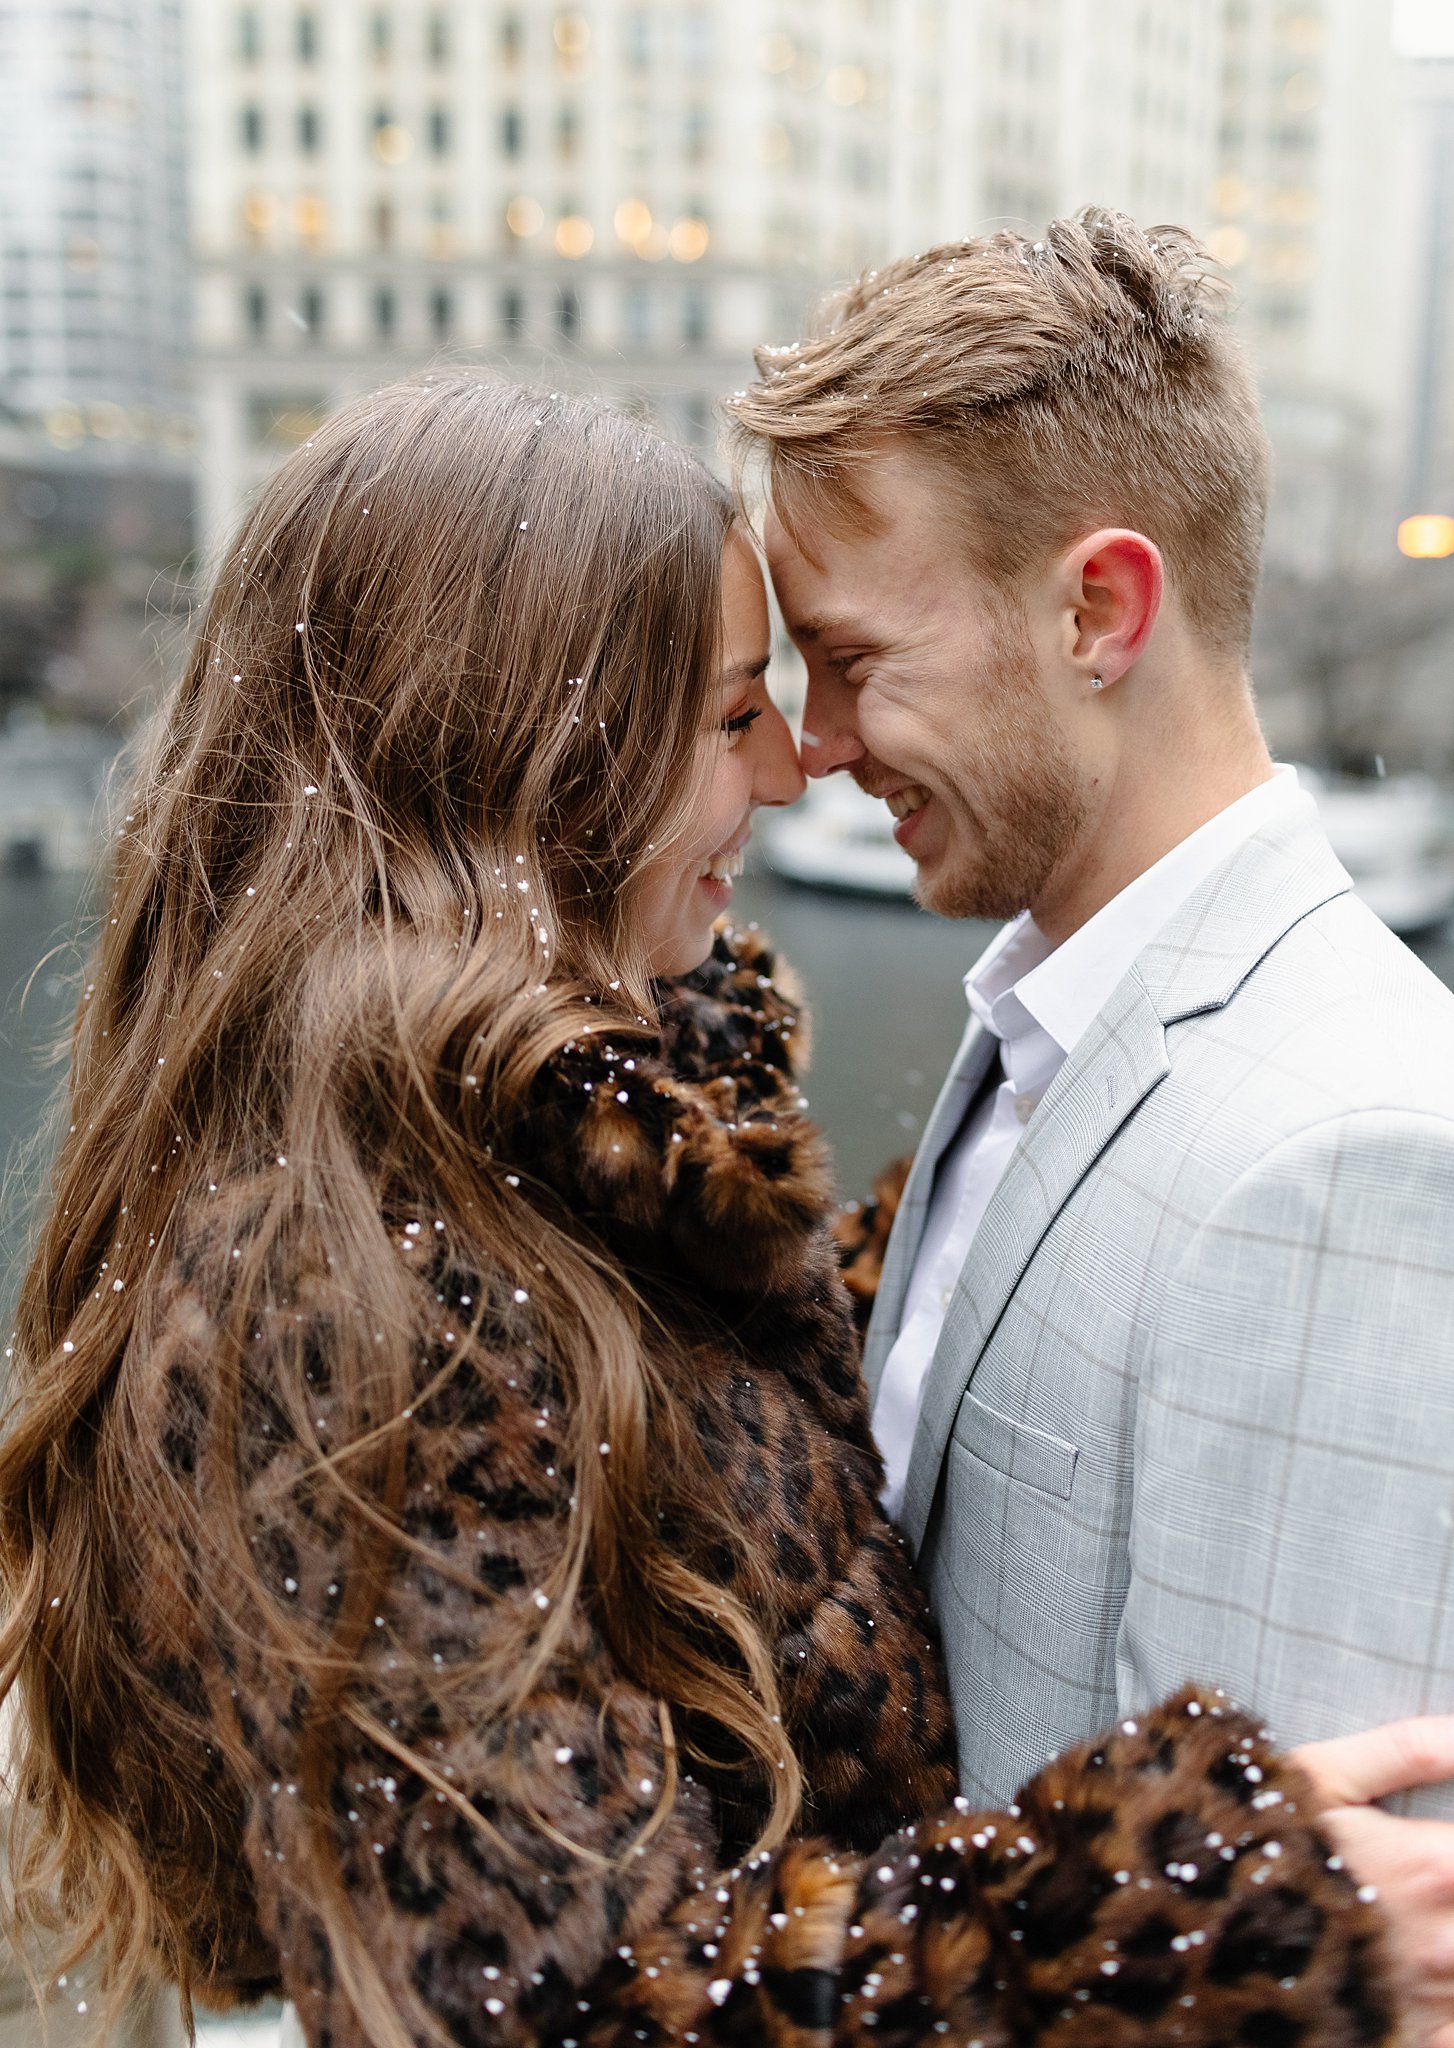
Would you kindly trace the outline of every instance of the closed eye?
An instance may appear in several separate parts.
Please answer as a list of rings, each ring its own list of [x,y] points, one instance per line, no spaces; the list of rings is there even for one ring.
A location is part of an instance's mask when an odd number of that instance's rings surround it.
[[[762,714],[763,707],[757,706],[722,721],[722,730],[731,737],[736,737],[747,731]]]

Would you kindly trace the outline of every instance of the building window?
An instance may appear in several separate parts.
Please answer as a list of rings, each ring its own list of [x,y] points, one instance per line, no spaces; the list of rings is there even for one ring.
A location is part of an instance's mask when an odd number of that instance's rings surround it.
[[[317,109],[309,104],[299,108],[297,119],[298,144],[303,153],[311,155],[317,152],[320,142],[320,124]]]
[[[300,238],[307,247],[315,249],[320,246],[327,232],[327,204],[320,195],[304,193],[295,200],[295,223]]]
[[[381,197],[374,202],[372,209],[372,234],[375,247],[382,250],[390,249],[394,244],[396,228],[394,204],[390,199]]]
[[[710,150],[711,130],[709,110],[704,102],[694,101],[687,107],[684,123],[684,141],[687,160],[694,165],[704,164]]]
[[[450,26],[448,17],[444,9],[436,9],[429,18],[426,30],[426,53],[430,64],[441,65],[448,61],[450,54]]]
[[[650,349],[652,341],[652,298],[647,288],[642,286],[627,287],[624,302],[624,327],[627,346],[637,352],[644,353]]]
[[[243,294],[243,316],[249,339],[260,341],[266,337],[268,322],[268,306],[267,295],[260,285],[250,285]]]
[[[709,307],[706,293],[699,289],[690,289],[684,296],[682,307],[682,340],[688,348],[699,349],[705,346],[709,337]]]
[[[383,9],[375,9],[369,20],[369,44],[370,52],[375,61],[386,61],[391,57],[393,48],[393,24],[389,13]]]
[[[317,59],[319,51],[318,23],[316,13],[310,8],[301,8],[297,14],[295,24],[295,49],[300,61],[310,63]]]
[[[311,340],[320,339],[323,330],[325,315],[325,304],[322,291],[316,286],[303,287],[299,295],[298,314],[303,333]]]
[[[428,144],[432,155],[442,156],[448,153],[450,145],[450,124],[448,111],[440,106],[429,111],[427,126]]]
[[[682,410],[682,424],[684,437],[690,447],[704,449],[709,444],[712,413],[710,402],[701,394],[689,394],[684,400]]]
[[[242,145],[247,152],[256,154],[262,147],[264,129],[262,112],[256,105],[249,105],[242,110],[240,126]]]
[[[237,42],[238,54],[242,61],[251,63],[259,60],[262,53],[261,21],[256,7],[244,7],[237,14]]]
[[[571,103],[561,106],[558,114],[556,139],[558,156],[562,162],[574,162],[579,154],[581,135],[581,122],[579,109]]]
[[[520,292],[511,290],[504,293],[500,300],[500,324],[503,335],[509,339],[519,339],[525,333],[525,305],[523,296]]]
[[[682,25],[683,37],[683,57],[686,69],[701,74],[710,68],[713,55],[713,25],[709,17],[698,8],[687,13]]]
[[[261,245],[266,239],[274,224],[276,216],[276,203],[271,193],[253,189],[244,200],[243,215],[244,226],[251,242],[256,246]]]
[[[430,295],[430,315],[432,331],[436,342],[443,343],[448,340],[453,329],[454,319],[452,295],[446,290],[436,289]]]
[[[579,295],[572,286],[563,286],[558,293],[556,311],[557,330],[562,340],[573,342],[578,339],[581,325],[581,307]]]
[[[645,73],[651,68],[653,43],[651,15],[644,6],[635,6],[628,9],[623,18],[623,37],[625,60],[629,68],[636,73]]]
[[[500,121],[500,142],[502,154],[510,159],[521,155],[523,150],[523,121],[519,108],[513,106],[503,109]]]
[[[435,193],[429,201],[429,228],[428,251],[435,259],[450,259],[457,253],[457,237],[453,223],[451,202],[447,193]]]
[[[397,297],[392,288],[384,286],[377,288],[373,296],[373,315],[375,330],[379,338],[386,341],[393,337],[397,323]]]
[[[523,23],[519,14],[512,10],[503,15],[500,22],[499,51],[502,64],[509,68],[516,68],[522,59],[524,47],[524,36]]]

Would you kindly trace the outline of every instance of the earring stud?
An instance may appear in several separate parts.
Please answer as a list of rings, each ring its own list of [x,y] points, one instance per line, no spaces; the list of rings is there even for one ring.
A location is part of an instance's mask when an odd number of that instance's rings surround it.
[[[1104,689],[1105,685],[1104,679],[1101,675],[1097,674],[1092,677],[1092,690],[1098,692]]]

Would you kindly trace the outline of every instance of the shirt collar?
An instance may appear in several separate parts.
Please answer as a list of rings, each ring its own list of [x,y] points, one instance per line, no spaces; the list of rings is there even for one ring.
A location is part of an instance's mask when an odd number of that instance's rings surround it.
[[[1011,1043],[1038,1028],[1048,1034],[1063,1055],[1071,1051],[1142,950],[1208,875],[1268,822],[1298,807],[1311,807],[1312,799],[1299,789],[1295,768],[1282,766],[1268,780],[1229,805],[1146,870],[1060,945],[1054,948],[1026,911],[997,935],[964,980],[971,1013],[1000,1039]]]

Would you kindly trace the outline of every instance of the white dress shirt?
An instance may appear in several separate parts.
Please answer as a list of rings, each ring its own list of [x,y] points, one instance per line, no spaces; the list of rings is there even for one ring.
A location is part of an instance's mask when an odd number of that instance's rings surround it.
[[[1025,913],[1000,931],[964,980],[971,1015],[999,1040],[999,1087],[989,1080],[941,1159],[894,1346],[885,1360],[872,1424],[887,1468],[883,1503],[891,1516],[899,1513],[925,1383],[945,1318],[976,1230],[1037,1106],[1062,1065],[1140,953],[1207,876],[1263,826],[1296,806],[1313,807],[1291,767],[1280,767],[1271,779],[1233,802],[1148,869],[1056,948]]]

